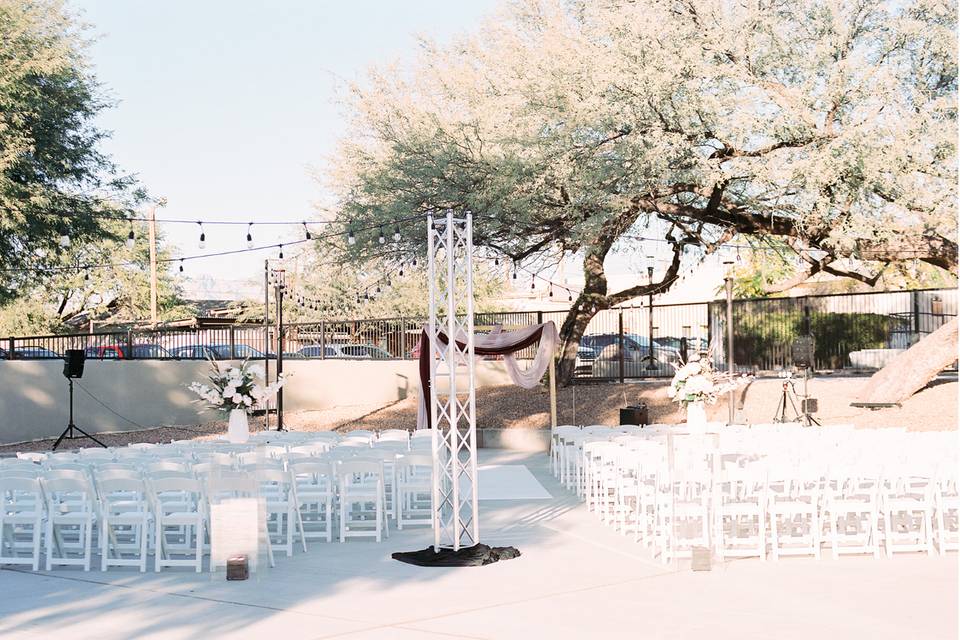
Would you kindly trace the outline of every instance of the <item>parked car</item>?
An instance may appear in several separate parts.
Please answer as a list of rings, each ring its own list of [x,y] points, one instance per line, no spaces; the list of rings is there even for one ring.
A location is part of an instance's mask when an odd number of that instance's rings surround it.
[[[261,359],[267,356],[249,345],[239,344],[234,345],[232,352],[229,344],[216,344],[212,345],[189,345],[172,348],[171,353],[175,358],[184,359],[212,359],[217,360],[240,359]]]
[[[624,334],[623,338],[624,358],[624,376],[629,377],[662,376],[674,374],[673,365],[680,362],[679,352],[675,349],[658,345],[654,342],[651,359],[650,343],[648,337],[635,334]],[[580,344],[595,351],[591,369],[592,376],[603,378],[618,377],[620,373],[619,334],[613,333],[584,335]]]
[[[28,345],[20,347],[15,347],[13,353],[13,359],[63,359],[62,355],[44,347],[35,345]],[[5,358],[9,355],[5,353]]]
[[[312,345],[303,347],[297,352],[306,358],[355,359],[392,359],[394,356],[385,350],[374,345],[367,345],[334,343],[324,345],[321,352],[321,345]]]
[[[129,359],[129,347],[126,345],[100,345],[102,346],[88,347],[85,351],[85,355],[87,359]],[[161,346],[156,344],[135,344],[133,347],[133,359],[170,359],[174,357],[168,350]]]
[[[697,353],[704,352],[710,347],[705,338],[687,338],[687,349],[688,357]],[[654,345],[676,350],[679,354],[681,351],[681,338],[673,337],[658,337],[654,339]]]
[[[322,347],[319,345],[309,345],[298,350],[298,353],[305,358],[332,358],[343,357],[335,346],[331,345],[325,345]]]

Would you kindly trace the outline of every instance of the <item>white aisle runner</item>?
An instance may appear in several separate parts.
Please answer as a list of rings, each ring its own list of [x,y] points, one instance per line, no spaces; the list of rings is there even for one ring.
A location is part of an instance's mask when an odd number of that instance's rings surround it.
[[[528,500],[551,499],[551,495],[524,465],[483,465],[478,467],[479,485],[479,500]]]

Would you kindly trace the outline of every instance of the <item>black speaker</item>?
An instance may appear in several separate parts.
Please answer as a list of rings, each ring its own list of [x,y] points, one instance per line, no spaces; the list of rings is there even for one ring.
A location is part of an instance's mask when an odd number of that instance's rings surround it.
[[[84,368],[85,356],[84,350],[74,349],[65,351],[65,362],[63,370],[63,375],[68,378],[82,378]]]
[[[813,368],[815,363],[815,341],[813,335],[801,335],[795,339],[792,345],[792,358],[794,366],[800,368]]]
[[[649,418],[648,407],[644,402],[638,405],[625,407],[620,409],[620,425],[645,425],[649,424]]]

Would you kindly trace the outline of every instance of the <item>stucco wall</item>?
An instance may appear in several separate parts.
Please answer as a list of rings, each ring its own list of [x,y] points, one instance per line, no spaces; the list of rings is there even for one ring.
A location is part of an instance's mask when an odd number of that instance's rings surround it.
[[[185,385],[194,380],[205,380],[209,364],[202,361],[87,361],[80,384],[117,413],[146,427],[196,424],[218,419],[217,412],[203,411]],[[302,360],[285,362],[284,370],[291,374],[284,395],[285,410],[292,411],[372,403],[387,404],[419,391],[418,363],[411,361]],[[68,421],[68,398],[67,381],[62,375],[63,361],[0,361],[0,444],[57,436]],[[139,428],[103,407],[78,387],[74,390],[75,422],[79,427],[91,432],[129,431]],[[509,382],[501,362],[479,362],[477,368],[477,386]]]

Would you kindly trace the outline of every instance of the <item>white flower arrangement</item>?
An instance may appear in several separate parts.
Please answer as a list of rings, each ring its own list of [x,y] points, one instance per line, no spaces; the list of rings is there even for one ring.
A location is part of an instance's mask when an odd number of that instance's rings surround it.
[[[667,390],[668,397],[685,407],[692,403],[698,402],[715,404],[720,396],[751,380],[751,376],[744,375],[740,376],[716,371],[713,367],[712,348],[703,359],[696,356],[687,363],[680,365],[674,365],[676,371]]]
[[[230,367],[222,371],[216,361],[211,360],[211,373],[209,377],[212,386],[199,382],[193,382],[187,387],[211,408],[226,412],[237,410],[249,411],[254,405],[262,403],[276,394],[285,385],[285,375],[281,374],[276,382],[266,385],[262,384],[265,373],[262,366],[244,361],[240,367]]]

